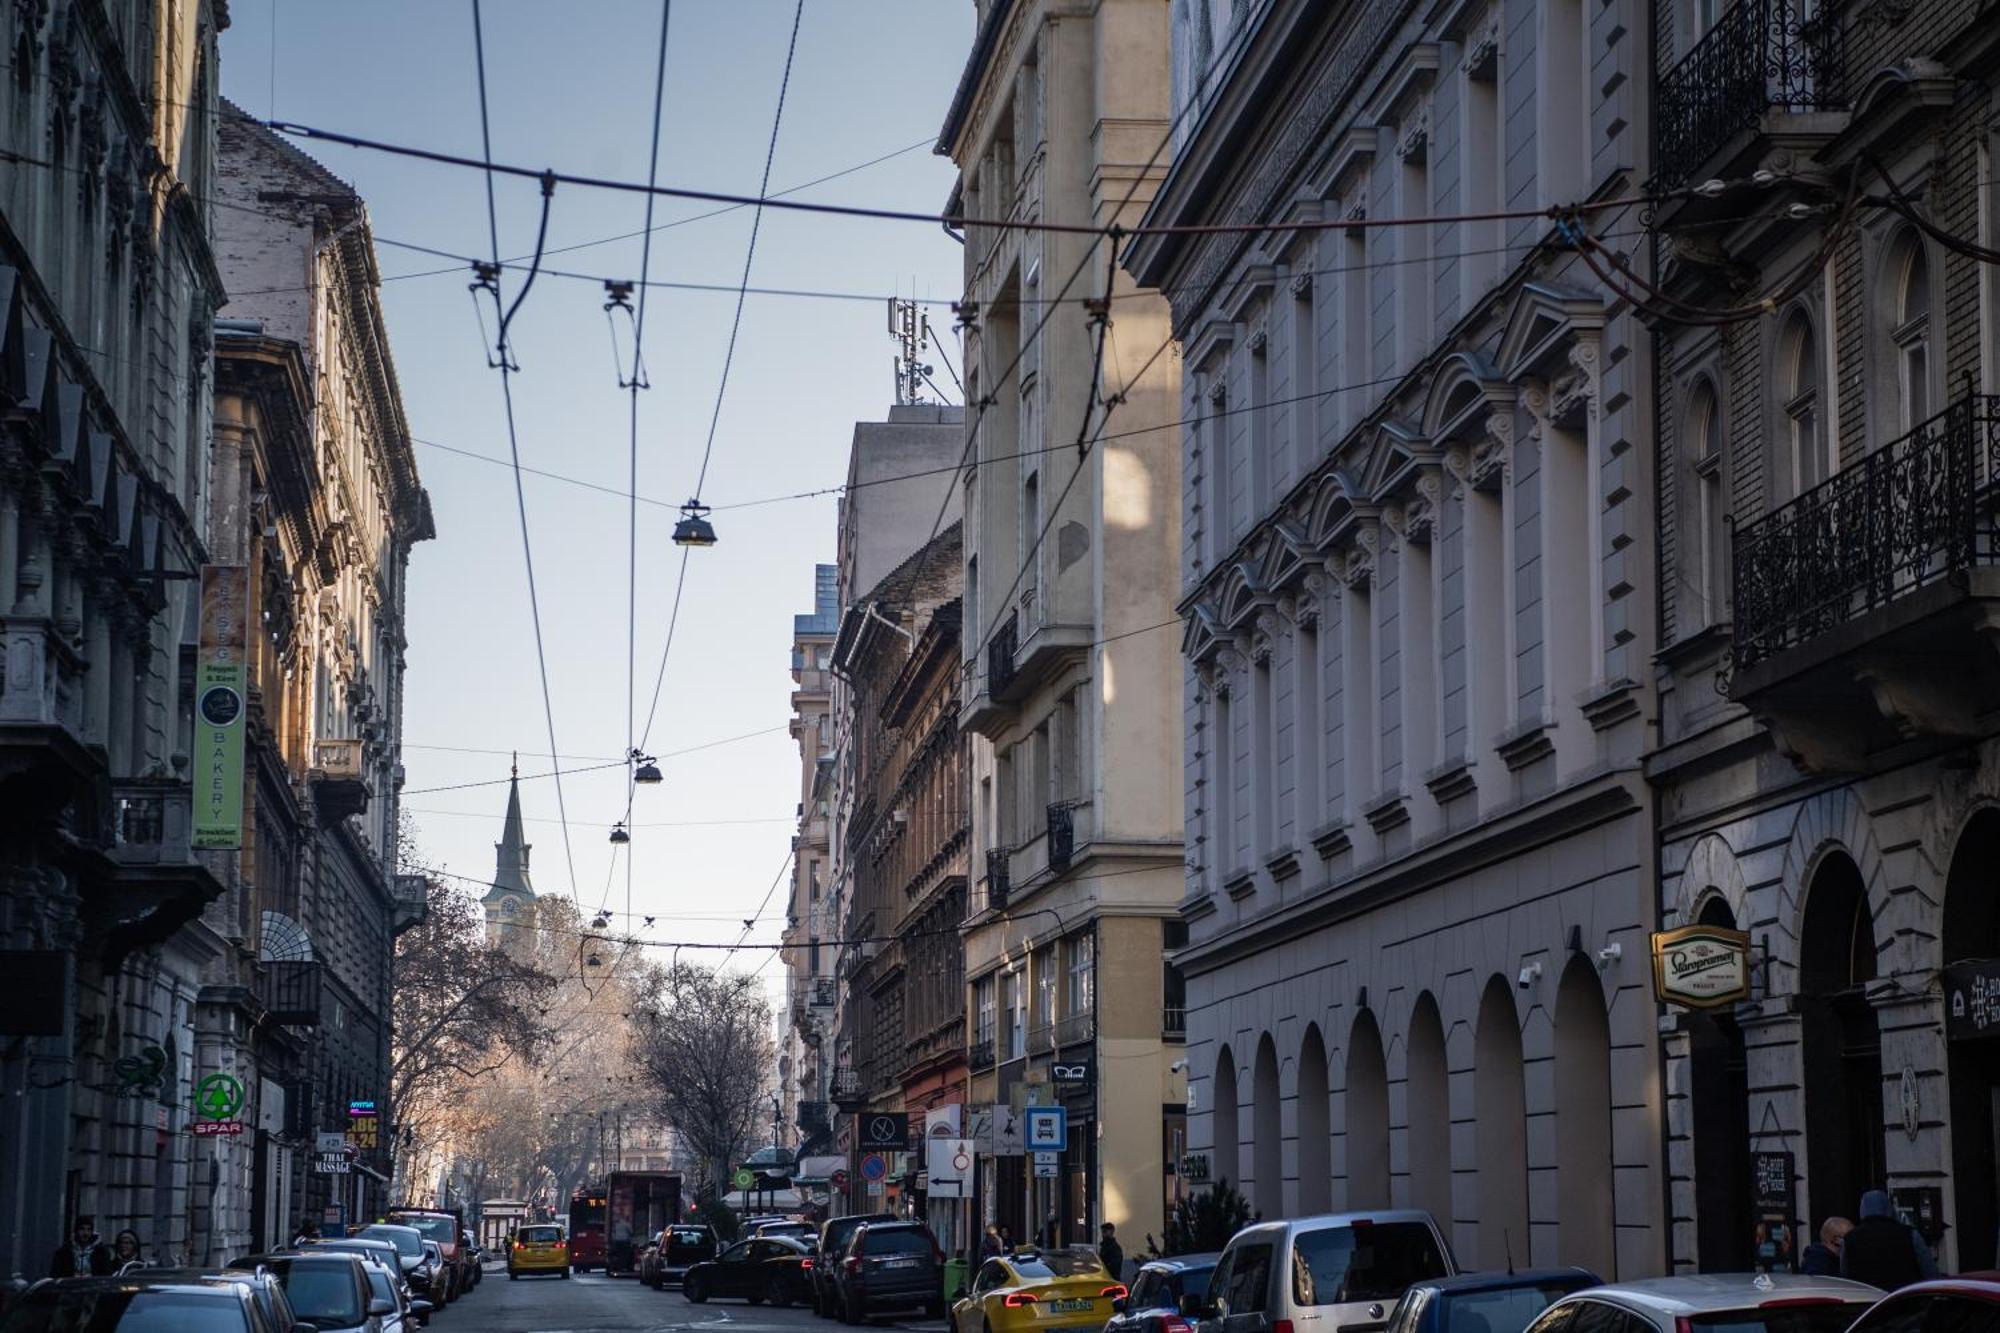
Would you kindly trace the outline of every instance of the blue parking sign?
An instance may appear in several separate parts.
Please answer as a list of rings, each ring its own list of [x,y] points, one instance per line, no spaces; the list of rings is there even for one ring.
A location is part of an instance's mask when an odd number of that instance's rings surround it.
[[[1030,1151],[1064,1152],[1067,1148],[1067,1131],[1066,1108],[1059,1105],[1029,1107],[1024,1112],[1025,1147]]]

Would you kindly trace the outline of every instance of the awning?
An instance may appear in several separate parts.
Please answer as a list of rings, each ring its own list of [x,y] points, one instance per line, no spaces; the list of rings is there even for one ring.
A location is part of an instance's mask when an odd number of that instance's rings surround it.
[[[831,1155],[808,1156],[800,1159],[792,1175],[795,1184],[824,1184],[829,1181],[833,1173],[847,1169],[848,1160],[845,1155],[833,1154]]]

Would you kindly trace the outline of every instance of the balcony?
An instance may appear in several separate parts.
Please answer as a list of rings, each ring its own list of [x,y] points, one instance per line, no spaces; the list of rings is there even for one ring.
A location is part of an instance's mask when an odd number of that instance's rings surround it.
[[[860,1109],[866,1102],[866,1093],[861,1071],[850,1065],[840,1065],[833,1070],[829,1090],[831,1100],[840,1111],[849,1112]]]
[[[809,1003],[812,1008],[830,1010],[837,1006],[837,982],[833,977],[812,977],[809,994]]]
[[[1029,1027],[1027,1035],[1027,1050],[1030,1055],[1047,1054],[1055,1049],[1054,1024],[1037,1024]]]
[[[803,1100],[797,1103],[796,1117],[798,1130],[802,1133],[816,1133],[830,1128],[830,1102],[819,1100]]]
[[[2000,397],[1968,394],[1940,413],[1767,516],[1734,529],[1732,617],[1735,626],[1728,693],[1766,723],[1785,751],[1810,772],[1855,772],[1908,743],[1947,742],[1982,734],[1976,719],[2000,705],[2000,682],[1985,661],[1986,639],[2000,616]]]
[[[1010,894],[1010,874],[1011,852],[1003,847],[986,851],[986,909],[996,912],[1006,910]]]
[[[106,964],[119,963],[130,950],[160,942],[200,914],[204,907],[222,894],[222,885],[208,868],[196,860],[192,845],[192,789],[188,782],[171,779],[128,779],[113,782],[102,819],[101,859],[89,875],[93,916],[106,941]]]
[[[357,739],[321,739],[312,745],[312,763],[308,773],[317,814],[322,825],[330,827],[344,818],[366,812],[371,794],[364,776],[363,742]]]
[[[1051,874],[1059,874],[1070,866],[1073,860],[1075,836],[1073,807],[1067,803],[1050,803],[1046,809],[1047,831],[1047,854],[1048,868]]]
[[[1056,1022],[1055,1029],[1055,1041],[1058,1048],[1064,1048],[1089,1041],[1094,1034],[1094,1009],[1065,1015]]]
[[[321,965],[315,961],[265,961],[258,965],[258,996],[270,1019],[279,1025],[296,1027],[317,1026],[320,1022],[321,996]]]
[[[1011,688],[1016,678],[1016,657],[1019,647],[1019,613],[1011,610],[994,632],[987,646],[988,660],[988,692],[995,701],[1012,698]]]
[[[396,874],[392,881],[392,890],[395,900],[392,918],[392,932],[398,935],[422,923],[427,918],[430,881],[424,874]]]
[[[1695,180],[1728,174],[1765,139],[1782,133],[1769,115],[1844,111],[1846,104],[1844,34],[1829,0],[1737,0],[1673,70],[1659,80],[1656,101],[1655,190],[1669,190]]]
[[[968,1051],[968,1067],[973,1071],[981,1071],[992,1068],[996,1062],[996,1045],[994,1039],[988,1038],[974,1043]]]
[[[1166,1041],[1184,1041],[1186,1036],[1186,1008],[1178,1006],[1166,1006],[1163,1010],[1162,1035]]]

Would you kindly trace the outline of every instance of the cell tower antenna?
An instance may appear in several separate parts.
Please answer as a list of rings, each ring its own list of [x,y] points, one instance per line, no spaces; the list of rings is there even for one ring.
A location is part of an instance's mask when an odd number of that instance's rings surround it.
[[[917,301],[891,297],[888,302],[888,331],[897,344],[898,352],[894,364],[896,402],[900,405],[913,405],[931,401],[924,395],[925,383],[933,368],[923,362],[922,356],[930,337],[928,320]]]

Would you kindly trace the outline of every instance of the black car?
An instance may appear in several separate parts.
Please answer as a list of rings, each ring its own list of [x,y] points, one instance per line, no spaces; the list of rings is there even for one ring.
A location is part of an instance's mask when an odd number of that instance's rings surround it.
[[[92,1277],[41,1281],[19,1298],[0,1324],[0,1333],[53,1333],[57,1330],[88,1329],[95,1333],[178,1333],[191,1327],[221,1333],[310,1333],[314,1326],[295,1321],[280,1328],[260,1308],[251,1283],[183,1276],[135,1273],[120,1277]]]
[[[855,1229],[835,1274],[835,1300],[842,1320],[855,1325],[875,1314],[890,1309],[922,1308],[930,1319],[943,1319],[945,1311],[942,1287],[942,1256],[929,1230],[918,1222],[866,1222]]]
[[[398,1313],[395,1302],[378,1297],[372,1292],[363,1258],[351,1253],[298,1251],[245,1256],[228,1264],[227,1268],[254,1272],[261,1267],[279,1279],[297,1318],[321,1333],[384,1333],[384,1320]]]
[[[148,1267],[142,1271],[146,1282],[173,1282],[180,1281],[206,1283],[229,1282],[248,1287],[271,1329],[289,1330],[299,1323],[285,1294],[283,1286],[276,1276],[265,1270],[249,1271],[229,1269]]]
[[[802,1242],[786,1237],[754,1237],[732,1245],[715,1259],[697,1263],[686,1271],[681,1282],[684,1295],[691,1303],[702,1303],[713,1297],[735,1297],[780,1308],[810,1298],[811,1253]]]
[[[640,1279],[656,1290],[681,1284],[687,1271],[695,1265],[713,1260],[718,1256],[718,1245],[714,1230],[705,1224],[683,1223],[664,1228],[642,1257],[640,1267]]]
[[[825,1317],[838,1315],[836,1275],[833,1271],[843,1257],[855,1229],[866,1223],[899,1221],[898,1217],[891,1213],[847,1215],[830,1219],[822,1224],[813,1255],[814,1263],[812,1271],[813,1306],[815,1314]]]
[[[1179,1314],[1183,1295],[1204,1293],[1220,1256],[1218,1252],[1176,1256],[1146,1261],[1135,1274],[1127,1297],[1113,1300],[1114,1315],[1105,1325],[1105,1333],[1165,1333],[1186,1329],[1187,1323]]]

